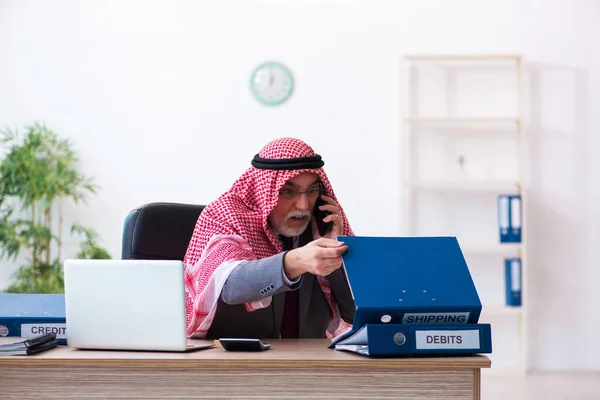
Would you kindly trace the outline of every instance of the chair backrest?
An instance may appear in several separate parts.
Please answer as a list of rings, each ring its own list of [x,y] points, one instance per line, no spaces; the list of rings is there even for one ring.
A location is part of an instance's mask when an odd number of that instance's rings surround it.
[[[143,205],[131,211],[125,219],[122,240],[122,259],[146,259],[183,260],[196,223],[200,214],[205,206],[175,203],[160,203],[156,202]]]

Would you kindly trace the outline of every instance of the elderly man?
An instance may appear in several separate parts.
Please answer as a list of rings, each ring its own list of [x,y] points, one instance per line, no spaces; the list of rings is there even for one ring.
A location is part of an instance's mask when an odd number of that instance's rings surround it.
[[[303,141],[291,138],[281,138],[266,144],[252,161],[252,165],[233,185],[229,190],[207,206],[199,217],[184,259],[188,335],[198,338],[240,337],[271,338],[313,338],[334,337],[349,327],[353,320],[355,307],[342,265],[342,255],[348,248],[336,239],[338,235],[353,235],[346,216],[338,202],[323,167],[324,161]]]

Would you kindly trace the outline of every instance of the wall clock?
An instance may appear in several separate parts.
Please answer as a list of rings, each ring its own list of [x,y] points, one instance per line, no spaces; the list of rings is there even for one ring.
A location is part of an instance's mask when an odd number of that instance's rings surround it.
[[[255,68],[250,77],[250,88],[253,95],[258,101],[264,104],[273,106],[283,104],[291,95],[294,88],[294,80],[291,71],[284,65],[278,62],[269,61],[261,64]]]

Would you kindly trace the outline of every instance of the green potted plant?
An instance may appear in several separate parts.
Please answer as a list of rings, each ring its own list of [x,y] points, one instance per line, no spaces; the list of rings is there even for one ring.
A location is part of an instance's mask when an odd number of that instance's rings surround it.
[[[15,276],[15,281],[4,291],[16,293],[64,293],[62,265],[63,221],[63,200],[70,198],[77,204],[96,192],[97,188],[92,181],[79,172],[76,167],[77,158],[69,141],[61,138],[44,124],[35,122],[32,126],[27,126],[24,135],[16,131],[6,130],[2,132],[1,141],[4,149],[0,163],[0,259],[16,259],[21,252],[26,252],[26,264],[19,266]],[[74,223],[69,232],[83,237],[76,258],[110,258],[108,252],[97,244],[99,237],[92,229]]]

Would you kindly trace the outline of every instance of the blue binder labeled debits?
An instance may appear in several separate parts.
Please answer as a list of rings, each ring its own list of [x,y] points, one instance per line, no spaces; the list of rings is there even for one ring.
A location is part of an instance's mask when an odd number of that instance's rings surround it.
[[[501,243],[520,243],[522,239],[522,210],[521,195],[500,195],[498,198],[498,220],[500,240]]]
[[[477,353],[491,353],[491,324],[441,324],[437,325],[427,324],[368,324],[335,345],[335,349],[355,352],[367,356],[416,355],[420,354],[425,355],[461,355]]]
[[[489,324],[478,324],[482,305],[457,240],[453,237],[375,237],[346,236],[337,238],[348,245],[348,250],[343,257],[344,266],[356,307],[352,329],[333,340],[331,348],[353,351],[365,355],[382,356],[426,354],[462,354],[491,353],[491,328]]]
[[[30,294],[0,293],[0,336],[12,336],[29,338],[49,333],[55,333],[60,344],[66,344],[66,325],[65,302],[63,294]]]
[[[520,258],[507,258],[505,261],[505,273],[506,295],[506,304],[509,306],[517,307],[522,305],[522,264]]]

